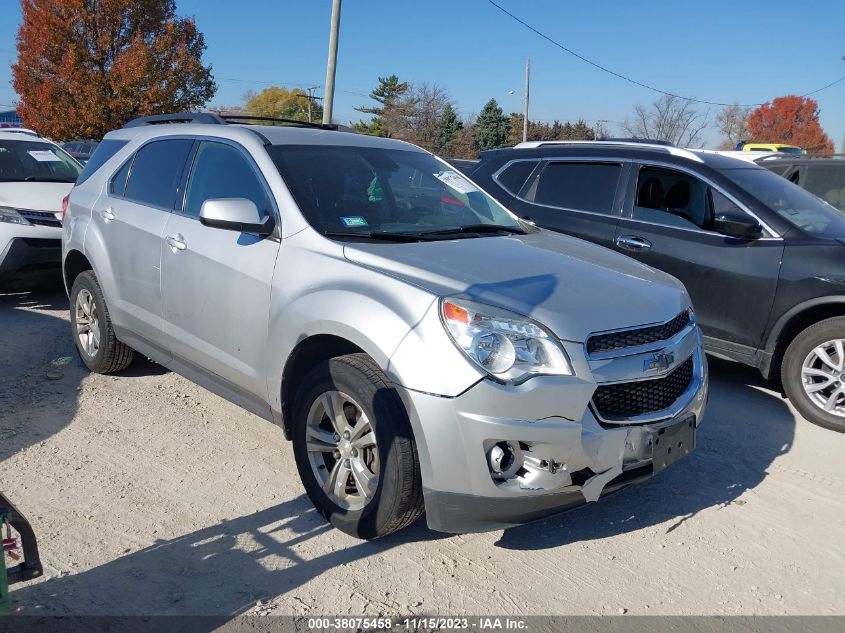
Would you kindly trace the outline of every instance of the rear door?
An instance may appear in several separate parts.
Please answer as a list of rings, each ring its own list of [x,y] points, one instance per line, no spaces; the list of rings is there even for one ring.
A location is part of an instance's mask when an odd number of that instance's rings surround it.
[[[547,160],[535,170],[509,205],[512,210],[520,216],[533,221],[539,226],[571,235],[608,247],[612,247],[617,223],[620,216],[623,193],[622,187],[624,163],[615,162],[577,159],[579,160]]]
[[[776,287],[783,250],[783,241],[772,232],[760,239],[744,240],[721,235],[713,230],[714,213],[749,214],[730,195],[691,173],[663,166],[634,164],[623,217],[618,224],[615,247],[624,253],[676,277],[683,282],[692,298],[698,320],[706,336],[721,341],[739,354],[750,353],[759,345],[770,311]]]
[[[249,155],[240,146],[226,142],[204,140],[198,144],[188,178],[182,208],[168,219],[163,241],[162,282],[167,334],[175,361],[186,362],[266,401],[267,387],[264,363],[268,336],[270,291],[279,244],[279,239],[206,226],[198,220],[202,205],[207,199],[245,198],[254,202],[261,212],[277,215],[269,188]]]
[[[114,286],[108,305],[115,323],[129,331],[124,335],[129,343],[132,336],[138,336],[165,352],[161,284],[161,244],[164,230],[178,195],[178,184],[193,142],[185,139],[165,139],[146,143],[114,175],[108,185],[108,195],[100,196],[93,213],[93,221],[98,225],[109,255],[108,263]]]

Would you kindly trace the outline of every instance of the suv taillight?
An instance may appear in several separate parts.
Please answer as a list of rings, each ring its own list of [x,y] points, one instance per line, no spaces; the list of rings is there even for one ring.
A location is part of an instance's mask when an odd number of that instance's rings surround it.
[[[62,212],[61,221],[64,225],[65,216],[67,212],[69,202],[69,198],[70,194],[63,197],[61,206]]]

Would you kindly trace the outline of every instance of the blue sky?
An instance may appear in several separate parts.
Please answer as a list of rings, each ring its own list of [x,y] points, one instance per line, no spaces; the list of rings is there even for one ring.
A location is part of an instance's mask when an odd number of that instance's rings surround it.
[[[818,0],[808,3],[780,0],[637,1],[499,0],[507,9],[583,55],[618,72],[669,91],[714,101],[756,103],[789,93],[804,94],[845,75],[845,1]],[[606,74],[566,54],[497,11],[487,0],[427,0],[423,2],[401,2],[394,0],[344,0],[334,117],[344,122],[360,118],[353,108],[370,102],[366,97],[380,75],[395,73],[404,81],[437,83],[446,88],[463,114],[476,113],[491,96],[507,111],[522,110],[523,65],[527,57],[532,61],[531,119],[608,120],[614,133],[636,103],[648,103],[659,95]],[[211,63],[220,88],[211,105],[238,105],[247,89],[259,89],[275,83],[302,87],[324,84],[331,0],[242,0],[237,3],[202,0],[177,0],[179,14],[194,16],[207,41],[206,61]],[[15,102],[9,67],[15,57],[15,34],[21,18],[17,0],[1,0],[3,18],[0,27],[0,105]],[[822,124],[841,152],[845,125],[845,86],[843,82],[818,94]],[[719,143],[719,135],[713,128],[705,136],[709,146]],[[710,106],[711,119],[720,108]]]

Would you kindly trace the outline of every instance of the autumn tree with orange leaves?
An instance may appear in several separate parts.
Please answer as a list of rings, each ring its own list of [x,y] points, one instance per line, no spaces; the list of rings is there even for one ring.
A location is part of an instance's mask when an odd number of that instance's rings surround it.
[[[17,35],[18,60],[12,67],[14,88],[21,97],[17,109],[26,126],[57,140],[76,138],[98,138],[136,116],[194,110],[208,101],[216,91],[210,67],[202,64],[205,42],[193,19],[176,17],[175,0],[21,0],[23,20]]]
[[[749,115],[747,126],[748,130],[748,139],[755,142],[792,144],[804,148],[810,153],[828,155],[834,152],[834,143],[820,126],[818,103],[810,98],[791,95],[774,98],[771,103],[763,104]]]

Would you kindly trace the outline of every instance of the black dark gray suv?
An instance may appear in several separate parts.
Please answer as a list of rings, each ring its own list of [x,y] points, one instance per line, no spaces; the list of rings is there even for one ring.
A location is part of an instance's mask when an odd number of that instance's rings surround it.
[[[470,176],[516,214],[546,228],[556,230],[617,250],[679,278],[690,292],[709,353],[758,367],[766,378],[780,373],[784,390],[798,410],[814,424],[845,432],[845,214],[776,174],[757,165],[709,152],[640,143],[608,142],[531,142],[484,153]]]

